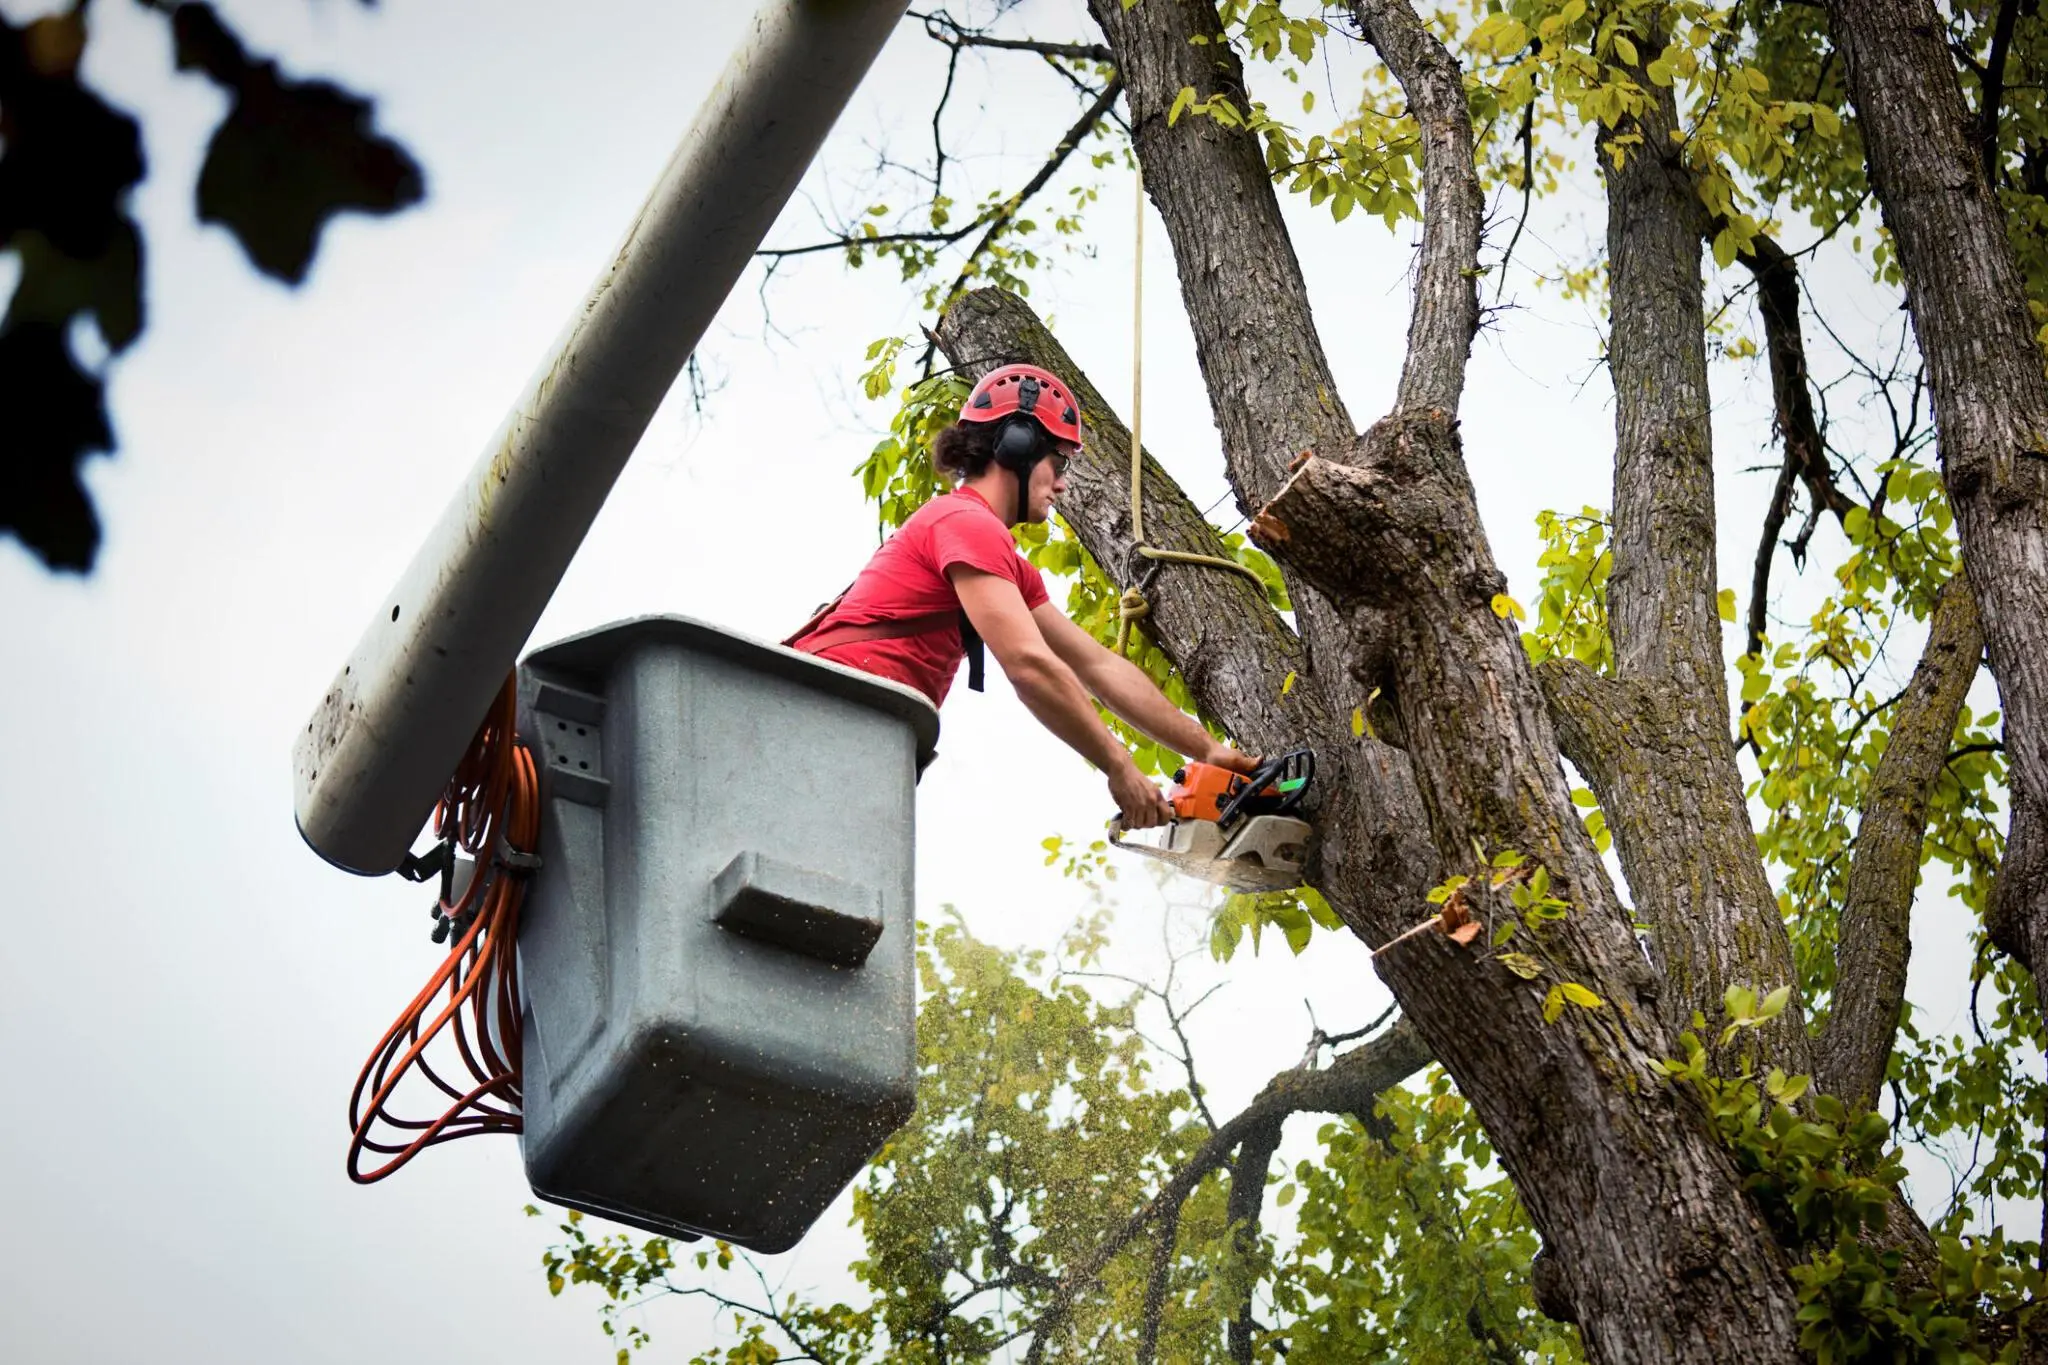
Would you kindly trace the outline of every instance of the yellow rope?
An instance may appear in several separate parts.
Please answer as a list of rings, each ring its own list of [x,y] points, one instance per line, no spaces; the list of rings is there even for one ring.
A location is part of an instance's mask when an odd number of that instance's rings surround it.
[[[1134,228],[1134,264],[1132,342],[1133,358],[1130,436],[1131,471],[1130,482],[1131,533],[1137,555],[1151,560],[1202,565],[1230,570],[1246,576],[1264,594],[1265,583],[1251,568],[1237,561],[1199,553],[1156,548],[1145,543],[1142,504],[1143,449],[1142,444],[1143,267],[1145,199],[1141,168],[1136,177]],[[1119,625],[1115,651],[1120,655],[1126,654],[1133,623],[1150,614],[1150,604],[1134,582],[1119,596]]]

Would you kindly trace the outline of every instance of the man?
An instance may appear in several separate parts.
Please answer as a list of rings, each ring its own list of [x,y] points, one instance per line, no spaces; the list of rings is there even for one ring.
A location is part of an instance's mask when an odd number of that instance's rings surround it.
[[[1065,468],[1081,444],[1077,405],[1060,379],[1033,365],[1008,365],[992,371],[974,387],[957,421],[933,441],[933,463],[957,485],[916,512],[876,553],[848,591],[788,642],[795,648],[911,686],[941,705],[962,658],[971,658],[970,687],[979,690],[982,645],[993,652],[1020,698],[1042,724],[1103,772],[1126,829],[1166,824],[1172,809],[1097,715],[1089,696],[1165,747],[1201,761],[1248,773],[1256,760],[1214,740],[1203,727],[1172,704],[1135,665],[1097,642],[1050,603],[1040,572],[1019,554],[1008,527],[1045,521],[1065,486]]]

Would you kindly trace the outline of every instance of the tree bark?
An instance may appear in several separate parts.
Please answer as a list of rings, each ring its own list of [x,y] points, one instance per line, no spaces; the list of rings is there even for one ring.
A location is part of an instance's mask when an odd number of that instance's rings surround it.
[[[1673,90],[1638,73],[1646,108],[1600,133],[1601,167],[1606,181],[1612,325],[1608,354],[1616,401],[1613,567],[1607,595],[1619,686],[1581,679],[1573,692],[1600,694],[1586,724],[1565,729],[1565,752],[1585,772],[1607,815],[1638,913],[1650,924],[1652,949],[1664,977],[1667,1020],[1681,1026],[1697,1012],[1715,1020],[1731,984],[1766,992],[1797,981],[1791,945],[1756,845],[1730,730],[1716,578],[1715,487],[1700,256],[1706,213],[1672,139],[1679,124]],[[1801,1012],[1795,1004],[1758,1033],[1763,1059],[1793,1074],[1811,1073],[1810,1050]]]
[[[1357,599],[1401,614],[1392,649],[1394,696],[1438,849],[1515,850],[1547,868],[1554,892],[1573,907],[1563,922],[1513,940],[1543,963],[1543,976],[1525,983],[1489,953],[1425,934],[1378,959],[1401,1004],[1474,1106],[1538,1228],[1557,1253],[1562,1281],[1593,1359],[1613,1362],[1795,1359],[1794,1303],[1777,1250],[1741,1196],[1728,1154],[1649,1063],[1674,1051],[1654,1004],[1654,985],[1623,910],[1570,804],[1552,731],[1517,633],[1489,605],[1504,583],[1490,558],[1453,426],[1436,413],[1399,413],[1369,430],[1346,464],[1310,457],[1255,523],[1255,535],[1290,568],[1343,604]],[[1605,1003],[1545,1021],[1546,991],[1567,981],[1590,987]]]
[[[1919,876],[1929,794],[1944,771],[1960,708],[1977,671],[1984,644],[1968,583],[1957,575],[1941,590],[1925,649],[1893,721],[1886,750],[1877,767],[1863,808],[1838,929],[1837,977],[1830,1017],[1818,1044],[1820,1088],[1855,1109],[1875,1108],[1905,1001],[1911,908]]]
[[[2048,797],[2048,382],[2000,207],[1979,165],[1971,124],[1945,42],[1946,31],[1930,0],[1828,0],[1828,10],[1885,223],[1895,240],[1920,350],[1926,359],[1944,477],[2003,708],[2012,802],[2011,833],[1988,925],[1994,940],[2039,978],[2048,967],[2048,866],[2043,853]]]

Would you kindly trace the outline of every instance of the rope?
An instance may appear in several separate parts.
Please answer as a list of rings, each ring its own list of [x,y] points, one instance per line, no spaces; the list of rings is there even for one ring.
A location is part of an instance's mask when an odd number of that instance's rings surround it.
[[[1143,525],[1142,366],[1143,266],[1145,203],[1141,167],[1135,178],[1132,350],[1133,360],[1130,434],[1130,507],[1133,554],[1156,563],[1183,563],[1224,569],[1244,575],[1265,595],[1266,585],[1256,572],[1240,562],[1216,556],[1155,547],[1147,544]],[[1118,601],[1119,623],[1115,651],[1126,656],[1134,623],[1150,615],[1151,607],[1143,586],[1156,576],[1156,568],[1124,590]]]
[[[476,859],[475,875],[461,896],[450,905],[446,870],[435,941],[452,929],[458,942],[382,1038],[359,1075],[350,1099],[347,1174],[358,1183],[369,1184],[395,1172],[428,1146],[479,1133],[520,1131],[520,1004],[515,944],[527,875],[535,866],[540,823],[537,775],[531,753],[515,736],[516,697],[514,679],[509,678],[445,788],[435,816],[435,830],[452,852],[457,847]],[[433,1118],[401,1118],[390,1108],[399,1083],[415,1073],[450,1103]],[[451,1024],[455,1050],[468,1079],[453,1083],[438,1074],[424,1056],[431,1043]],[[392,1158],[373,1170],[364,1171],[365,1152]],[[444,989],[447,998],[430,1022],[424,1022]]]

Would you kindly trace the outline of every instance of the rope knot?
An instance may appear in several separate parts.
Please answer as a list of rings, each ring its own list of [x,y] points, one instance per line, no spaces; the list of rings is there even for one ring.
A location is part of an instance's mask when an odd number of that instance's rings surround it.
[[[1151,608],[1149,602],[1141,590],[1135,585],[1124,590],[1118,600],[1119,626],[1115,651],[1120,655],[1126,655],[1133,624],[1149,615]]]

